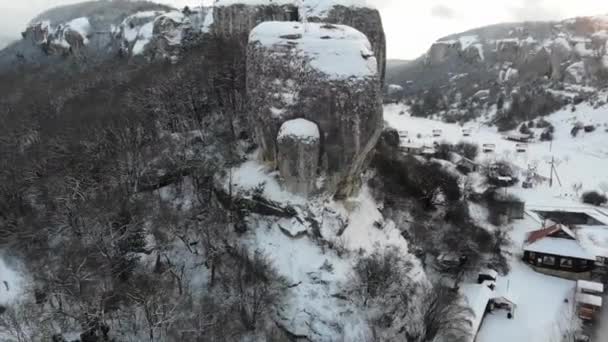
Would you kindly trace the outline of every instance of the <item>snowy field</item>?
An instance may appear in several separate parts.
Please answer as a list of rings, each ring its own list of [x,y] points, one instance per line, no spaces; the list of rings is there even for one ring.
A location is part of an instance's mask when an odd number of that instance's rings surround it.
[[[19,273],[14,270],[14,268],[9,266],[4,260],[0,253],[0,305],[6,305],[11,303],[15,301],[22,292],[22,288],[23,280]]]
[[[608,107],[594,109],[582,103],[574,113],[567,109],[555,113],[545,118],[555,126],[554,142],[530,142],[526,153],[516,153],[516,142],[509,141],[493,127],[489,127],[479,122],[471,123],[464,126],[409,116],[407,105],[386,105],[384,117],[388,124],[400,131],[406,131],[411,143],[430,146],[435,142],[446,141],[452,143],[464,141],[480,145],[485,144],[496,144],[496,152],[487,154],[480,153],[477,162],[504,160],[512,162],[522,170],[526,170],[531,165],[536,166],[538,174],[548,178],[550,174],[550,159],[555,158],[561,185],[557,180],[552,188],[546,183],[531,189],[524,189],[518,184],[509,191],[525,200],[527,209],[569,208],[589,213],[598,218],[608,219],[605,209],[598,209],[582,204],[579,199],[582,191],[608,189],[608,135],[605,128],[608,124]],[[513,319],[508,319],[506,311],[499,310],[487,315],[481,324],[476,342],[559,341],[560,336],[572,320],[575,282],[537,273],[521,261],[523,243],[527,232],[541,228],[541,223],[537,218],[527,214],[524,220],[513,221],[511,235],[512,242],[511,273],[498,279],[496,292],[509,295],[517,304]],[[585,125],[596,125],[596,132],[588,133],[580,132],[576,139],[571,136],[570,132],[575,122],[581,122]],[[599,238],[608,241],[607,232],[598,232]],[[469,137],[463,137],[463,129],[470,130],[473,134]],[[433,137],[433,130],[441,130],[441,137]],[[536,136],[540,135],[541,130],[535,130]],[[575,189],[575,185],[582,185],[580,189]]]

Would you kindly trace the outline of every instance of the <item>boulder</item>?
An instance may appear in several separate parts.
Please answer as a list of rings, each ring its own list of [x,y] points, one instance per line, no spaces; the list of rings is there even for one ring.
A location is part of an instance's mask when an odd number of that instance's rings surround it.
[[[320,134],[318,172],[313,172],[312,167],[301,173],[295,173],[292,166],[284,165],[280,167],[282,176],[286,178],[298,178],[297,184],[312,184],[313,179],[299,178],[304,174],[308,177],[318,174],[325,180],[319,190],[347,197],[357,190],[360,175],[382,131],[382,95],[376,61],[369,42],[364,34],[348,26],[313,23],[266,22],[259,25],[251,32],[247,56],[247,98],[256,137],[265,160],[280,165],[287,149],[302,148],[306,159],[313,159],[316,143],[311,146],[304,146],[300,139],[289,139],[277,141],[280,129],[285,122],[294,119],[305,119],[317,125]],[[288,164],[302,157],[294,157]]]

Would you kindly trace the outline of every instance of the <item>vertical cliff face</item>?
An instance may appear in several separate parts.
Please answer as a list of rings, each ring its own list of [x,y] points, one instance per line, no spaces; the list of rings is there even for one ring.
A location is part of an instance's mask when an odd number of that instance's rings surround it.
[[[317,177],[321,148],[321,144],[319,128],[314,122],[300,118],[285,121],[281,126],[277,138],[277,160],[280,173],[284,179],[289,191],[306,195],[314,194],[316,188],[315,181]]]
[[[350,27],[338,25],[311,23],[267,22],[259,25],[251,33],[248,47],[247,70],[247,95],[257,138],[265,160],[280,165],[298,165],[299,153],[285,153],[289,144],[279,143],[277,139],[281,126],[291,120],[301,118],[315,123],[320,131],[319,148],[319,166],[312,179],[308,178],[298,182],[319,185],[314,191],[325,191],[346,197],[356,190],[357,181],[367,159],[381,132],[382,122],[381,90],[376,60],[368,40],[364,34]],[[285,172],[286,167],[280,167],[282,174],[288,181],[288,188],[299,188],[289,180],[291,172]],[[310,177],[314,175],[308,172],[300,173]]]
[[[213,14],[214,22],[214,26],[213,31],[220,36],[235,36],[243,39],[244,47],[252,29],[262,22],[271,21],[298,21],[299,19],[297,6],[292,1],[246,1],[220,0],[215,5]]]

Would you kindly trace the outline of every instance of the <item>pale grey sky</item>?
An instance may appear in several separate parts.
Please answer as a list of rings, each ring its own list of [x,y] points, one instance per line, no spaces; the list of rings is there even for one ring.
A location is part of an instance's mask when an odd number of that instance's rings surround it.
[[[412,59],[424,53],[433,41],[443,36],[494,23],[530,20],[546,20],[561,19],[578,16],[608,14],[608,2],[601,0],[423,0],[368,0],[380,7],[388,40],[388,58]],[[18,37],[28,21],[37,14],[44,10],[57,5],[79,2],[82,0],[0,0],[0,35]],[[179,7],[186,5],[200,4],[201,0],[155,0],[158,2],[170,4]],[[207,2],[212,0],[202,0]]]

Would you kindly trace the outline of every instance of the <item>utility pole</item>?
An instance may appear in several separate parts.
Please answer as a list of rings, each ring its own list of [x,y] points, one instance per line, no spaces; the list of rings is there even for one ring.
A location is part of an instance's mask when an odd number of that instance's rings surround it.
[[[553,174],[555,173],[556,178],[558,181],[560,186],[562,186],[562,184],[556,169],[555,164],[555,159],[553,154],[552,153],[551,159],[550,166],[551,164],[550,175],[550,187],[554,186],[553,185]],[[552,152],[552,140],[550,143],[550,152]]]

